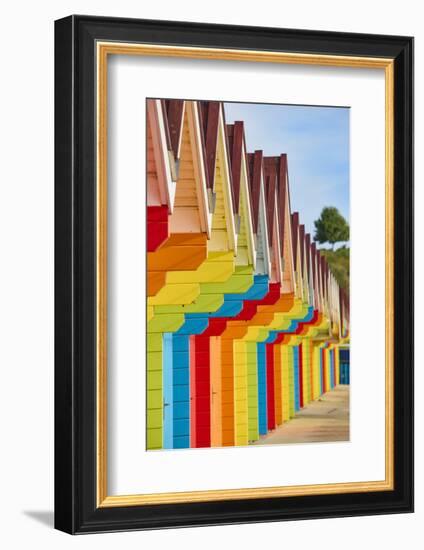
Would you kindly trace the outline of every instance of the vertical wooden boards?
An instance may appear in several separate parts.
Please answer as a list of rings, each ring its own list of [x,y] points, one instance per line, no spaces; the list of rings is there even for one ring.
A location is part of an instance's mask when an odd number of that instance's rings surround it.
[[[321,381],[322,393],[325,393],[327,390],[326,382],[325,369],[325,356],[324,351],[325,351],[321,346],[320,348],[320,367]]]
[[[210,397],[211,403],[211,446],[215,447],[219,447],[223,445],[222,403],[222,378],[221,355],[221,338],[218,336],[213,336],[209,338],[210,366],[210,389],[211,393]]]
[[[336,346],[335,349],[335,381],[336,385],[340,384],[340,359],[339,346]]]
[[[308,358],[309,370],[309,402],[313,400],[314,400],[313,392],[314,384],[314,374],[313,353],[313,348],[312,341],[310,338],[307,340],[307,344],[309,359]]]
[[[194,335],[190,335],[189,340],[189,365],[190,373],[189,377],[190,385],[190,447],[195,448],[197,445],[196,416],[196,401],[195,397],[196,387],[196,374],[197,374],[195,366],[196,360],[195,354],[196,352],[196,341]]]
[[[339,352],[340,356],[340,384],[350,384],[350,352],[349,348],[341,348]]]
[[[223,338],[221,340],[221,358],[222,402],[222,446],[234,446],[234,377],[233,354],[233,339]]]
[[[289,403],[290,418],[294,417],[296,409],[295,398],[295,390],[296,386],[295,381],[295,372],[294,357],[294,353],[293,346],[287,346],[288,351],[287,354],[288,369],[289,377],[289,387],[290,405]]]
[[[297,347],[298,365],[299,387],[299,408],[303,408],[304,404],[304,381],[303,350],[302,345],[298,345]]]
[[[266,372],[266,377],[267,383],[266,387],[267,405],[267,426],[268,430],[274,430],[276,426],[275,409],[275,391],[274,358],[274,348],[273,344],[267,343],[265,346]]]
[[[320,350],[318,345],[312,344],[312,370],[313,374],[312,399],[317,399],[322,393],[321,381],[320,364]]]
[[[311,361],[310,346],[310,342],[308,338],[304,338],[300,345],[302,352],[302,359],[303,381],[303,406],[307,405],[311,400],[312,389],[311,378]]]
[[[171,333],[164,333],[163,336],[163,448],[168,449],[173,448],[173,412],[174,408],[173,399],[173,372],[172,349],[173,338]]]
[[[300,410],[300,393],[299,360],[299,351],[298,346],[292,346],[293,354],[293,362],[294,384],[294,396],[295,394],[294,402],[294,406],[296,412]]]
[[[259,437],[258,399],[258,379],[256,342],[245,342],[247,370],[247,383],[248,405],[248,441],[256,441]]]
[[[195,447],[210,447],[211,433],[210,427],[211,423],[210,406],[210,352],[209,337],[205,336],[197,335],[190,338],[194,341],[195,350],[194,355],[195,385],[192,391],[192,400],[194,404],[195,412],[195,418],[194,429],[196,433],[195,442]]]
[[[173,448],[186,448],[190,447],[190,364],[189,344],[190,336],[186,334],[181,334],[173,333],[173,397],[174,407],[173,430]]]
[[[331,351],[329,347],[327,347],[326,350],[326,359],[327,375],[328,385],[327,385],[329,392],[332,388],[332,366],[331,355]]]
[[[246,342],[239,340],[235,340],[233,344],[234,370],[234,419],[235,445],[247,445],[248,441],[248,402],[247,379]]]
[[[266,352],[265,348],[266,344],[262,343],[257,343],[257,356],[258,378],[258,406],[259,428],[259,434],[264,436],[267,432],[268,421],[267,418],[267,384],[266,361]]]
[[[290,370],[291,366],[289,360],[289,346],[285,345],[277,346],[278,350],[279,349],[281,357],[281,373],[282,379],[281,383],[282,391],[282,421],[285,422],[289,420],[291,415],[291,399]]]
[[[193,232],[201,232],[200,206],[197,194],[197,186],[196,175],[193,160],[194,156],[195,136],[191,135],[187,109],[185,109],[183,124],[181,148],[179,162],[179,176],[177,182],[174,203],[173,213],[170,217],[170,229],[172,233]]]
[[[324,347],[322,350],[323,356],[323,364],[324,386],[324,392],[328,392],[330,389],[330,383],[329,370],[330,364],[329,359],[328,348]]]
[[[147,449],[158,449],[162,448],[163,440],[163,399],[162,376],[162,334],[154,333],[148,333],[147,336],[147,439],[146,443]]]
[[[281,425],[283,421],[282,406],[282,376],[281,353],[281,346],[277,344],[272,346],[273,347],[274,365],[274,377],[275,399],[275,422],[276,426]]]
[[[345,364],[345,378],[346,384],[350,384],[350,360],[349,349],[348,351],[348,360]]]
[[[228,222],[226,218],[226,214],[228,207],[226,209],[226,199],[222,166],[221,167],[222,161],[217,154],[215,168],[215,206],[212,218],[212,231],[209,243],[210,250],[229,250],[230,244],[228,234]]]

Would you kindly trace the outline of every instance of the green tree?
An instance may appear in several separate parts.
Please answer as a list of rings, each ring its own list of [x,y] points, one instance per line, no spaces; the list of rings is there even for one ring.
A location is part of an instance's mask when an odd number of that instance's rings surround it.
[[[327,242],[331,244],[334,250],[334,244],[338,242],[344,242],[349,240],[349,226],[346,220],[339,212],[337,208],[333,207],[324,207],[319,218],[314,222],[315,230],[314,240],[321,244]]]
[[[349,295],[350,264],[350,249],[344,246],[342,246],[336,250],[324,249],[320,249],[320,253],[325,257],[331,270],[337,281],[340,287],[345,289]]]

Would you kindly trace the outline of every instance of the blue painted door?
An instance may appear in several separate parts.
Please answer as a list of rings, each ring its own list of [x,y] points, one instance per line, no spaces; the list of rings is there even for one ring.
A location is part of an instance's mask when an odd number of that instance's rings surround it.
[[[189,367],[189,335],[184,334],[180,335],[174,333],[172,345],[173,371],[173,448],[188,448],[190,445],[190,390]]]
[[[258,377],[258,409],[259,431],[259,435],[265,435],[267,432],[267,396],[266,392],[267,388],[266,373],[266,343],[257,343],[257,355]]]
[[[330,387],[333,388],[334,388],[335,384],[334,375],[334,366],[335,368],[334,361],[334,351],[332,348],[330,351]]]
[[[350,349],[342,349],[339,351],[340,367],[340,384],[346,384],[344,385],[350,384]]]

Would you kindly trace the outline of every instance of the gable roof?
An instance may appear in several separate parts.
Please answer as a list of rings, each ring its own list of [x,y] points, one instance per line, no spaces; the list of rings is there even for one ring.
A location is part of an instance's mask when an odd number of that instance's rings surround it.
[[[294,266],[295,270],[296,270],[298,258],[297,256],[298,250],[298,246],[299,224],[299,212],[295,212],[291,214],[292,241],[293,249]]]
[[[252,216],[253,230],[256,235],[258,231],[259,207],[262,175],[263,169],[263,153],[260,149],[251,154],[248,154],[249,178],[250,189]]]
[[[175,159],[179,158],[181,140],[185,101],[178,99],[164,99],[162,101],[167,139],[169,145],[169,149],[173,152]]]

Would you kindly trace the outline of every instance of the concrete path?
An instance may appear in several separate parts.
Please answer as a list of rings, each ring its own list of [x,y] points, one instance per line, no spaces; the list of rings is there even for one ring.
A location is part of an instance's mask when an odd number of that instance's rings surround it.
[[[349,385],[339,385],[331,391],[324,394],[317,400],[310,403],[304,408],[296,414],[294,418],[280,426],[276,429],[252,444],[257,445],[321,442],[349,441]]]

